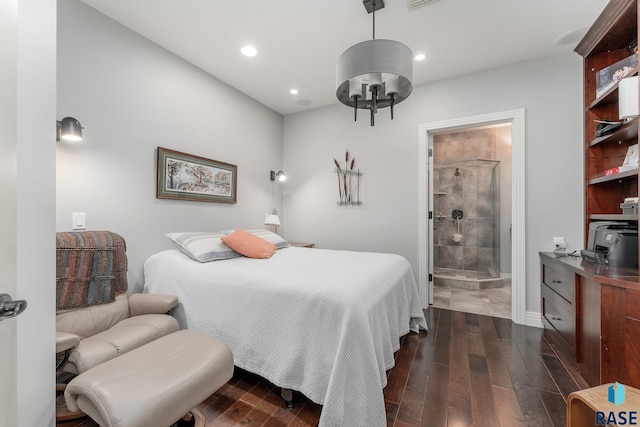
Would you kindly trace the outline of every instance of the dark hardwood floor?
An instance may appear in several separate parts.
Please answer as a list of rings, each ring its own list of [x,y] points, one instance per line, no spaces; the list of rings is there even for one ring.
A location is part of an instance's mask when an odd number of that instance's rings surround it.
[[[557,336],[541,329],[517,325],[506,319],[433,308],[425,311],[430,329],[428,333],[410,334],[404,337],[401,348],[396,354],[396,366],[388,372],[388,384],[384,391],[388,425],[397,427],[440,426],[564,427],[566,423],[566,398],[570,392],[587,387],[567,356],[559,350]],[[314,426],[318,423],[321,407],[298,394],[294,410],[286,409],[279,395],[279,389],[265,380],[250,373],[238,370],[230,382],[200,405],[207,416],[207,426]],[[58,422],[57,427],[97,426],[90,419],[69,422]],[[190,426],[188,422],[179,422],[180,427]]]

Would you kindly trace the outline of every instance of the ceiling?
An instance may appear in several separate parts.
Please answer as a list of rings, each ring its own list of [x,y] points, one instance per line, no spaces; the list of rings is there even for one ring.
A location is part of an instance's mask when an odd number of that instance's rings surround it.
[[[361,0],[271,0],[81,0],[87,4],[283,115],[339,103],[336,99],[335,64],[340,54],[352,45],[372,38],[372,16],[367,13]],[[423,62],[414,61],[413,81],[414,86],[573,50],[578,41],[608,3],[603,0],[437,0],[410,11],[407,0],[385,0],[385,8],[376,13],[376,38],[394,39],[407,45],[415,54],[424,53],[427,57]],[[259,54],[251,58],[241,55],[240,48],[248,44],[255,46]],[[297,96],[289,93],[291,88],[299,89]]]

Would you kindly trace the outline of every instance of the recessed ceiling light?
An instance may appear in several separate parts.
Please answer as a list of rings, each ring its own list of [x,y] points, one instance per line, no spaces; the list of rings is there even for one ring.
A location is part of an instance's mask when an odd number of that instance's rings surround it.
[[[438,0],[407,0],[408,7],[409,11],[411,11],[426,5],[433,3]]]
[[[257,51],[255,47],[248,45],[241,48],[241,53],[246,56],[249,57],[253,57],[257,55]]]
[[[294,88],[295,89],[291,89],[289,92],[290,94],[295,95],[299,93],[299,91],[298,90]]]
[[[427,56],[423,53],[422,53],[415,55],[414,59],[417,61],[423,61],[426,57]]]
[[[562,34],[556,38],[553,42],[555,45],[562,46],[572,45],[575,44],[582,39],[588,30],[588,28],[584,27],[586,28],[581,28],[568,31]]]

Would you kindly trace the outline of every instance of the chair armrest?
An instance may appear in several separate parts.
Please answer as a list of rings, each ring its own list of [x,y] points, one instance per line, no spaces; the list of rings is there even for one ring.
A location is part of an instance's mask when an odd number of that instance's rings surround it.
[[[135,293],[128,295],[130,316],[134,316],[146,314],[165,314],[167,313],[178,304],[178,298],[172,295],[150,294]]]
[[[81,338],[77,335],[71,333],[56,331],[56,353],[60,353],[78,346]]]

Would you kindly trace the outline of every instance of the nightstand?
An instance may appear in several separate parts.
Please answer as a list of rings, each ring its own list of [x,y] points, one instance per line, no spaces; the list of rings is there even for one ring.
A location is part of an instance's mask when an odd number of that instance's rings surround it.
[[[310,243],[294,242],[288,242],[291,246],[298,247],[308,248],[312,248],[316,245],[314,243]]]

